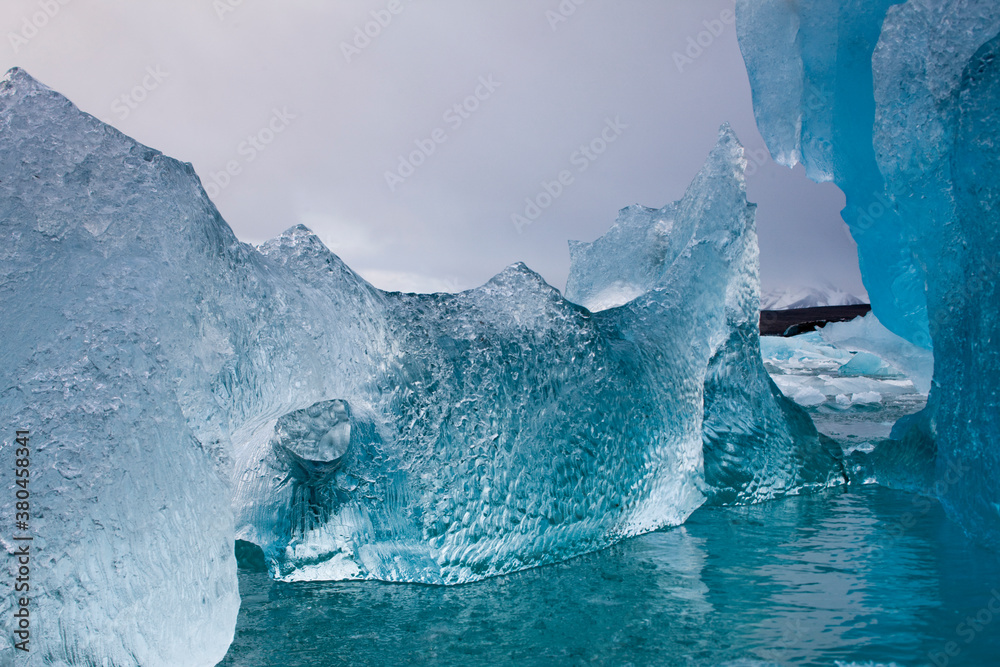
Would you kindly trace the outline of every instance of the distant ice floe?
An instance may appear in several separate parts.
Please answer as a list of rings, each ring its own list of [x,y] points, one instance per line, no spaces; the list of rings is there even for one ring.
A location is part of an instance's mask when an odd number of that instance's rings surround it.
[[[777,337],[761,337],[761,349],[766,368],[774,381],[787,397],[809,410],[819,430],[836,438],[850,450],[856,447],[869,448],[880,439],[887,438],[896,419],[919,410],[926,404],[933,366],[933,354],[908,342],[885,329],[873,314],[849,322],[828,324],[820,330],[789,338]]]

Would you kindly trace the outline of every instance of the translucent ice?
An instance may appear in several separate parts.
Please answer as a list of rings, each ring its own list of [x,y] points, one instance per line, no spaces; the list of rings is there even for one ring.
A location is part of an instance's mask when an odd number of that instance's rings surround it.
[[[825,342],[843,350],[869,353],[889,367],[880,369],[860,369],[860,360],[846,370],[865,375],[891,375],[893,371],[902,373],[911,380],[919,392],[926,394],[930,389],[935,357],[931,352],[911,343],[887,330],[879,321],[873,312],[863,317],[848,322],[830,323],[819,330],[819,335]]]
[[[383,294],[339,272],[321,286],[324,294],[338,294],[348,304],[362,291],[375,307],[362,311],[385,335],[381,353],[354,352],[371,366],[359,375],[367,380],[337,394],[350,411],[349,444],[337,467],[314,474],[286,454],[285,439],[310,431],[313,441],[330,426],[318,416],[306,427],[302,411],[250,421],[238,437],[236,498],[238,537],[262,545],[277,575],[287,580],[361,578],[455,584],[560,559],[645,531],[682,522],[709,494],[728,501],[749,501],[842,481],[839,457],[821,442],[807,417],[782,399],[763,371],[756,345],[757,272],[753,212],[745,197],[742,149],[728,127],[684,201],[669,209],[678,215],[636,243],[620,223],[589,252],[575,245],[573,283],[591,285],[597,299],[619,307],[594,313],[572,304],[523,265],[514,265],[482,287],[455,295]],[[299,227],[261,249],[268,261],[281,263],[298,278],[315,282],[317,257],[338,263],[307,231]],[[576,269],[584,254],[602,268],[628,266],[636,252],[644,257],[647,273],[590,277]],[[660,214],[636,207],[623,214],[638,226]],[[761,404],[755,414],[747,402]]]
[[[903,444],[894,447],[901,460],[920,461],[930,473],[918,483],[934,490],[955,517],[986,542],[1000,548],[1000,448],[996,447],[1000,398],[995,388],[1000,377],[1000,321],[997,289],[1000,218],[996,148],[1000,143],[1000,6],[993,0],[912,0],[905,2],[738,0],[738,32],[754,92],[755,114],[773,155],[788,164],[801,160],[815,179],[834,179],[848,196],[844,216],[859,247],[862,273],[876,314],[890,330],[935,353],[934,378],[927,410],[918,418],[901,423],[893,433]],[[894,468],[912,481],[910,464]],[[888,472],[881,481],[896,483]]]
[[[866,352],[859,352],[853,357],[851,361],[840,367],[838,371],[841,375],[852,376],[857,376],[862,375],[867,376],[890,377],[898,373],[889,365],[876,355]]]
[[[85,114],[17,69],[0,81],[0,349],[0,413],[4,427],[1,514],[14,519],[13,429],[30,430],[30,518],[17,534],[31,536],[30,652],[18,652],[12,647],[15,594],[0,597],[0,663],[32,665],[212,665],[222,659],[233,636],[239,603],[233,548],[225,421],[215,381],[231,363],[234,351],[217,290],[232,279],[231,267],[248,256],[205,197],[191,168],[140,145]],[[0,539],[7,553],[16,547],[8,523]]]
[[[571,242],[572,261],[566,297],[598,311],[614,305],[626,295],[653,294],[676,311],[693,306],[715,314],[712,328],[699,330],[712,348],[705,380],[703,433],[706,477],[710,493],[721,503],[764,499],[828,482],[836,448],[819,435],[807,415],[774,385],[763,366],[758,333],[759,299],[758,250],[752,205],[747,205],[742,167],[734,170],[734,164],[742,164],[742,150],[727,125],[708,163],[689,188],[684,199],[658,210],[635,206],[622,210],[614,227],[593,243]],[[735,218],[744,229],[729,245],[725,262],[699,262],[703,246],[732,237]],[[707,275],[728,275],[728,283],[721,292],[708,285]]]
[[[737,29],[752,88],[757,124],[775,160],[788,166],[803,163],[809,176],[818,181],[835,180],[848,197],[843,215],[858,245],[861,267],[872,306],[888,329],[928,348],[923,268],[913,263],[907,239],[897,232],[904,222],[887,198],[885,178],[878,168],[871,139],[876,106],[872,93],[872,56],[887,9],[897,0],[810,0],[794,3],[783,0],[737,0]]]
[[[709,496],[720,502],[745,502],[843,481],[840,454],[818,436],[805,414],[783,399],[762,371],[756,332],[758,291],[753,209],[745,199],[742,148],[728,128],[676,212],[676,230],[655,234],[646,273],[627,276],[631,300],[596,314],[569,301],[523,265],[513,265],[478,289],[456,294],[418,295],[380,292],[357,276],[302,226],[256,249],[238,242],[206,196],[193,170],[110,129],[16,69],[0,83],[0,301],[3,305],[0,410],[5,422],[33,432],[33,556],[41,574],[34,583],[34,664],[214,664],[232,637],[238,607],[233,534],[261,546],[275,575],[288,579],[378,578],[384,580],[459,583],[569,557],[642,532],[680,523]],[[11,657],[11,595],[0,600],[0,656]],[[1,512],[12,517],[15,481],[4,467]],[[648,249],[598,241],[616,261]],[[596,289],[608,277],[588,277]]]

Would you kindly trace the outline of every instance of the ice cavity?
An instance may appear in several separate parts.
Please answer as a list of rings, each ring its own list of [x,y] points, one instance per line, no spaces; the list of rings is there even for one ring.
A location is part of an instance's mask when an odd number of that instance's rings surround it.
[[[850,396],[859,392],[869,398],[876,392],[884,396],[898,396],[906,394],[922,394],[925,400],[930,388],[933,360],[932,353],[897,336],[882,326],[872,312],[864,317],[847,322],[831,323],[814,332],[788,338],[768,337],[761,339],[762,355],[772,377],[786,395],[802,405],[810,407],[830,402],[841,406],[851,404]]]
[[[932,352],[909,342],[885,328],[873,313],[848,322],[830,323],[818,331],[823,341],[840,349],[859,353],[840,369],[841,374],[849,375],[890,376],[897,372],[904,375],[911,381],[918,392],[927,394],[930,390],[934,366],[934,356]]]
[[[930,379],[919,375],[911,376],[903,372],[904,367],[921,369],[921,360],[930,353],[886,332],[894,343],[901,342],[903,349],[915,355],[916,360],[906,358],[905,354],[885,359],[873,353],[858,349],[853,336],[844,337],[844,329],[852,333],[861,328],[855,322],[829,324],[818,331],[789,338],[769,337],[761,339],[761,347],[766,369],[784,394],[803,407],[814,408],[822,406],[837,410],[859,405],[871,405],[884,401],[907,402],[919,409],[927,399],[927,388],[922,385]],[[877,340],[863,340],[861,347],[877,347]]]
[[[835,439],[845,451],[869,451],[890,438],[894,421],[921,409],[926,405],[927,394],[900,370],[898,356],[891,362],[851,344],[858,329],[872,329],[872,324],[859,321],[830,324],[820,330],[789,338],[777,337],[762,337],[761,345],[765,366],[772,378],[784,394],[808,411],[819,431]],[[929,356],[929,352],[903,341],[901,347],[917,354]],[[858,481],[871,481],[872,477],[866,473],[853,476]],[[844,338],[845,344],[829,342],[823,336],[833,339]],[[902,340],[885,332],[895,344]],[[853,334],[837,336],[837,329]],[[878,344],[876,340],[862,342],[868,346]]]

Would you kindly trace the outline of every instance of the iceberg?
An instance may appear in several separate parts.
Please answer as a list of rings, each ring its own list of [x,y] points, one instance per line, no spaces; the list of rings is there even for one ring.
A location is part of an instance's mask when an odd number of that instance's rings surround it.
[[[934,356],[932,352],[910,342],[886,329],[879,321],[873,312],[865,316],[848,322],[831,323],[821,328],[818,332],[823,341],[840,349],[867,354],[868,367],[874,363],[873,356],[881,362],[879,368],[860,368],[862,361],[856,361],[857,356],[838,370],[842,374],[881,375],[890,376],[894,373],[903,373],[913,384],[919,393],[928,394],[930,390],[934,366]]]
[[[456,584],[559,560],[656,528],[682,523],[703,501],[750,502],[844,482],[839,448],[818,435],[807,415],[780,394],[763,369],[756,330],[759,293],[754,207],[746,202],[743,150],[731,129],[723,127],[717,146],[682,201],[658,211],[635,206],[624,210],[615,227],[592,244],[572,244],[573,267],[566,299],[523,265],[513,265],[484,286],[455,295],[385,294],[342,275],[322,288],[355,303],[359,289],[377,309],[361,311],[366,321],[376,321],[386,344],[357,377],[371,378],[370,384],[337,390],[351,410],[349,443],[336,467],[310,473],[284,443],[305,436],[316,442],[333,425],[316,405],[250,422],[237,439],[234,476],[237,538],[260,545],[276,576],[287,581],[354,578]],[[315,281],[319,256],[331,264],[340,262],[301,226],[260,249],[304,280]]]
[[[286,580],[359,579],[455,584],[568,558],[633,535],[682,523],[702,502],[749,502],[845,482],[840,450],[818,435],[806,414],[781,395],[763,370],[757,335],[758,278],[754,207],[746,202],[743,149],[728,126],[683,200],[658,212],[633,206],[634,229],[620,224],[573,259],[579,300],[626,282],[633,295],[597,313],[566,298],[523,264],[512,265],[481,287],[454,295],[381,292],[364,281],[301,225],[256,248],[238,241],[207,196],[192,167],[139,144],[80,110],[17,68],[0,81],[1,336],[4,340],[0,414],[32,438],[32,557],[44,575],[32,580],[32,638],[38,648],[27,664],[210,665],[222,659],[233,635],[239,603],[233,543],[237,538],[260,546],[273,576]],[[12,595],[0,600],[0,657],[14,659]],[[16,482],[11,468],[3,468],[1,512],[13,517]],[[642,255],[642,271],[623,276],[612,270]],[[645,234],[646,246],[618,238],[625,231]]]
[[[912,378],[900,370],[899,359],[888,360],[873,353],[859,349],[849,342],[831,342],[825,338],[826,329],[852,323],[834,323],[817,331],[789,338],[769,337],[762,339],[761,348],[765,366],[772,378],[785,395],[804,407],[824,405],[831,408],[848,407],[854,404],[852,396],[873,396],[877,394],[893,398],[896,402],[907,401],[916,403],[919,410],[926,402],[928,391],[921,386],[922,377]],[[915,345],[910,347],[922,353],[928,353]]]
[[[994,0],[925,0],[833,3],[824,1],[737,0],[737,31],[752,85],[757,122],[773,156],[787,165],[803,162],[811,178],[836,181],[848,197],[844,216],[858,245],[862,274],[876,315],[889,330],[934,353],[934,372],[928,404],[920,416],[902,421],[877,458],[884,463],[895,458],[917,464],[883,465],[879,482],[921,490],[939,498],[952,515],[984,543],[1000,549],[1000,450],[995,445],[997,434],[1000,322],[996,289],[1000,250],[996,147],[1000,142],[997,108],[1000,97],[1000,8]],[[916,477],[909,473],[916,465],[928,474]]]
[[[223,658],[233,636],[239,604],[229,486],[227,421],[212,383],[234,354],[215,292],[233,278],[230,268],[248,255],[216,213],[190,167],[140,145],[71,105],[67,100],[15,68],[0,83],[0,277],[2,385],[0,391],[4,454],[2,515],[14,520],[16,490],[28,491],[28,515],[15,534],[6,529],[0,541],[8,555],[29,544],[29,653],[15,650],[15,594],[0,598],[0,662],[30,665],[213,665]],[[14,486],[14,429],[29,431],[29,487]]]
[[[655,294],[676,313],[693,306],[703,312],[717,311],[715,329],[701,329],[712,349],[705,378],[703,441],[706,483],[713,503],[743,503],[772,499],[788,493],[830,484],[839,454],[837,445],[818,433],[807,413],[781,393],[764,368],[758,332],[760,295],[758,247],[754,222],[755,205],[748,205],[742,168],[742,150],[728,125],[722,128],[718,145],[682,200],[657,210],[634,205],[621,211],[615,225],[594,243],[570,242],[571,262],[566,297],[595,311],[606,311],[639,294]],[[704,244],[717,244],[733,234],[734,218],[744,230],[731,242],[723,261],[705,253]],[[729,276],[722,290],[708,283],[709,277]]]
[[[850,361],[839,368],[837,373],[847,376],[860,376],[891,377],[897,373],[878,356],[867,352],[861,352],[856,354]]]

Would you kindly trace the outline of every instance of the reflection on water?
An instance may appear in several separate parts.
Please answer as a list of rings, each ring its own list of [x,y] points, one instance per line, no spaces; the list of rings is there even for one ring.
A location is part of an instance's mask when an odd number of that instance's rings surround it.
[[[439,587],[366,582],[287,584],[271,582],[264,574],[241,572],[242,604],[236,638],[224,665],[496,665],[500,664],[701,665],[735,664],[828,665],[853,662],[907,665],[997,665],[1000,655],[1000,557],[973,546],[937,505],[919,497],[875,487],[855,488],[750,507],[699,509],[685,526],[632,539],[613,548],[556,565],[458,587]]]

